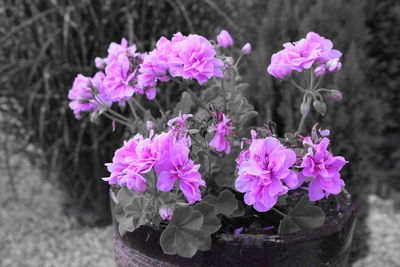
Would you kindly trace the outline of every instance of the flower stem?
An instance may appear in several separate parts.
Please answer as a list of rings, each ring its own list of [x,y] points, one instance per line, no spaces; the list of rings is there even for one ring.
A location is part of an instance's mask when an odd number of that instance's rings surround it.
[[[213,114],[207,107],[200,99],[201,98],[198,98],[190,88],[186,85],[186,90],[200,106],[204,109],[212,116],[213,116]]]
[[[302,134],[300,133],[302,132],[305,122],[306,118],[309,112],[305,113],[307,114],[302,114],[302,116],[297,130],[295,134],[296,135]],[[308,111],[310,108],[312,97],[310,97],[306,96],[306,103],[305,101]]]
[[[130,103],[132,102],[128,100],[127,102],[132,114],[133,114],[133,116],[135,120],[136,121],[140,120],[139,119],[134,107],[132,103]]]
[[[224,82],[224,78],[221,78],[221,85],[223,93],[223,98],[224,110],[225,115],[227,111],[226,96],[226,92]]]
[[[159,109],[159,110],[162,115],[162,117],[166,118],[166,115],[164,110],[162,106],[157,99],[153,99],[154,102]]]
[[[284,217],[285,217],[288,215],[284,213],[273,207],[272,206],[272,210],[273,210]]]
[[[139,108],[144,114],[148,114],[150,118],[154,121],[155,121],[155,119],[148,110],[147,110],[142,106],[138,100],[133,97],[131,99],[134,104],[139,107]]]

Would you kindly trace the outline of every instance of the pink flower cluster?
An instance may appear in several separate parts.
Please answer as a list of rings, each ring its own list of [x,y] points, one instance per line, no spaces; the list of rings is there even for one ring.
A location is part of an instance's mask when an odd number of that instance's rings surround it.
[[[309,147],[308,152],[301,161],[300,165],[296,165],[296,155],[294,151],[286,148],[275,137],[269,137],[262,139],[257,139],[256,133],[252,130],[252,140],[246,143],[251,143],[248,149],[242,150],[237,159],[238,176],[235,186],[238,191],[245,193],[244,200],[247,205],[252,205],[258,211],[262,212],[270,210],[276,203],[279,196],[287,193],[289,189],[295,189],[301,186],[309,177],[308,192],[311,201],[319,200],[332,194],[336,195],[340,193],[345,184],[340,175],[340,171],[347,162],[342,156],[333,156],[327,149],[330,140],[325,136],[329,135],[329,130],[320,130],[320,137],[312,143],[311,137],[305,137],[303,143],[304,145]],[[296,168],[300,170],[297,174],[290,168]]]
[[[303,142],[307,147],[309,145],[308,152],[304,157],[300,166],[302,169],[298,176],[301,183],[308,177],[310,177],[311,181],[308,186],[309,197],[311,201],[315,201],[331,194],[338,195],[342,190],[342,188],[345,184],[341,178],[340,171],[347,162],[343,156],[333,156],[332,153],[327,150],[329,144],[329,140],[327,137],[323,137],[318,144],[313,144],[308,136]],[[327,132],[323,132],[323,134],[327,134]]]
[[[291,169],[296,162],[296,155],[294,151],[286,148],[281,144],[279,140],[273,137],[267,137],[263,139],[255,139],[256,135],[253,132],[253,139],[247,151],[244,149],[237,160],[238,176],[235,186],[238,191],[245,193],[244,200],[247,205],[252,205],[257,211],[264,212],[270,210],[276,203],[279,196],[285,194],[290,189],[294,189],[299,186],[299,182],[296,173]]]
[[[224,116],[226,115],[221,112],[219,113],[214,115],[218,121],[219,122],[215,124],[207,131],[211,132],[215,132],[215,134],[213,138],[209,144],[210,146],[215,148],[219,152],[223,151],[227,154],[231,153],[230,152],[230,143],[227,139],[227,137],[229,137],[231,133],[232,124],[229,119]]]
[[[98,71],[93,78],[86,77],[80,74],[76,77],[72,87],[68,94],[68,98],[72,101],[69,104],[69,106],[73,111],[76,118],[81,118],[83,112],[87,112],[100,110],[105,106],[110,107],[112,103],[111,96],[109,92],[103,85],[103,81],[105,77],[104,73]]]
[[[333,72],[340,70],[341,64],[339,60],[342,54],[340,51],[333,49],[333,43],[329,40],[313,32],[309,32],[305,38],[293,43],[284,43],[284,49],[272,55],[271,63],[268,67],[268,72],[275,77],[283,79],[284,78],[291,75],[293,70],[300,72],[306,69],[310,69],[313,65],[315,67],[314,71],[317,76],[320,76],[326,73],[326,71]]]
[[[200,166],[195,164],[189,157],[189,149],[185,138],[179,139],[173,134],[173,130],[155,135],[150,134],[150,138],[145,138],[139,134],[132,138],[116,151],[112,163],[105,164],[111,174],[110,177],[102,178],[110,184],[117,184],[128,188],[138,193],[144,192],[147,187],[147,180],[146,175],[153,170],[158,174],[158,179],[156,185],[159,190],[167,192],[172,190],[178,179],[180,188],[190,204],[201,199],[199,186],[205,186],[205,182],[202,178],[198,170]]]
[[[185,36],[180,33],[176,33],[170,41],[163,36],[157,43],[156,48],[144,57],[144,62],[140,69],[139,83],[141,87],[150,88],[154,88],[158,81],[169,81],[169,74],[173,77],[182,77],[185,79],[195,79],[201,84],[207,81],[214,76],[219,77],[223,77],[223,72],[222,70],[223,64],[222,60],[216,58],[216,51],[210,41],[200,35],[192,34]]]

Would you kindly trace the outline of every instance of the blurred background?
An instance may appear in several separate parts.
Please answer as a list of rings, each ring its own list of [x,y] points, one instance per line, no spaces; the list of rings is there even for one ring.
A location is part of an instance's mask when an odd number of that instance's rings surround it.
[[[332,101],[328,102],[328,114],[324,117],[314,117],[324,126],[332,130],[335,153],[345,155],[352,165],[345,170],[343,176],[359,210],[359,221],[353,244],[353,253],[351,259],[355,266],[400,266],[400,228],[400,96],[400,2],[395,0],[300,0],[119,0],[63,0],[0,0],[0,197],[2,207],[0,215],[0,266],[113,266],[113,249],[107,184],[99,178],[108,175],[103,163],[111,161],[115,149],[120,146],[121,129],[113,133],[107,119],[96,125],[86,120],[77,121],[68,107],[67,94],[77,73],[94,75],[94,57],[104,57],[110,42],[118,42],[125,37],[142,51],[151,50],[160,36],[169,36],[179,31],[185,34],[196,33],[213,40],[222,28],[229,31],[238,47],[249,41],[253,46],[253,53],[243,61],[243,79],[250,83],[248,99],[260,112],[256,123],[262,124],[271,119],[277,123],[281,133],[294,130],[298,119],[296,91],[266,73],[271,55],[281,49],[281,43],[300,39],[312,30],[333,41],[335,47],[343,52],[343,69],[324,81],[327,88],[339,88],[343,94],[343,100],[339,103]]]

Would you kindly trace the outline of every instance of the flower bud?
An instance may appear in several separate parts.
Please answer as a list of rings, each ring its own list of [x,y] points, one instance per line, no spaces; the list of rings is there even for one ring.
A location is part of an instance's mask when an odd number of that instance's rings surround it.
[[[103,58],[97,57],[95,59],[95,64],[96,68],[100,69],[104,69],[106,66],[105,60]]]
[[[251,53],[252,49],[252,47],[250,43],[246,43],[242,48],[242,53],[245,55],[249,55]]]
[[[300,107],[300,111],[302,115],[303,116],[307,116],[309,112],[309,105],[306,104],[308,103],[302,102]]]
[[[326,65],[324,64],[320,64],[322,65],[317,66],[314,71],[314,74],[318,77],[319,77],[325,74],[326,72]]]
[[[339,58],[335,58],[330,60],[326,63],[328,71],[331,72],[335,72],[340,70],[342,66],[341,61],[340,63]]]
[[[226,65],[233,66],[234,64],[234,59],[231,57],[227,57],[225,60],[225,62],[228,64]]]
[[[150,131],[151,130],[155,128],[155,126],[153,122],[149,121],[147,121],[146,124],[146,130]]]
[[[325,115],[326,111],[327,107],[326,109],[326,104],[320,101],[316,100],[313,101],[313,106],[315,110],[323,116]]]
[[[233,41],[231,36],[230,35],[226,30],[222,30],[218,36],[217,35],[217,40],[220,46],[224,48],[225,48],[229,47],[233,45]]]
[[[342,99],[342,95],[340,91],[334,89],[329,91],[330,95],[330,97],[337,101],[343,100]]]

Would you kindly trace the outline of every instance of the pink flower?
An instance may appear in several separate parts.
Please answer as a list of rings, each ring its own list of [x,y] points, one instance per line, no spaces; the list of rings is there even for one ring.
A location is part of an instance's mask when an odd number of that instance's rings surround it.
[[[318,77],[323,76],[326,72],[326,64],[322,64],[318,66],[314,69],[314,74]]]
[[[193,117],[193,115],[191,114],[179,114],[179,116],[172,119],[168,121],[167,125],[169,126],[169,130],[168,132],[170,133],[183,143],[190,147],[191,144],[191,140],[189,136],[188,135],[188,130],[186,126],[186,120]]]
[[[291,74],[292,70],[296,70],[302,72],[303,70],[311,68],[314,64],[323,65],[316,71],[316,75],[320,76],[324,74],[324,64],[335,58],[333,69],[340,68],[338,63],[339,59],[342,55],[340,51],[332,49],[333,45],[331,41],[313,32],[309,32],[305,38],[293,43],[286,43],[282,46],[285,48],[272,56],[271,63],[268,68],[268,72],[275,77],[282,78]]]
[[[329,138],[323,137],[319,144],[313,144],[309,147],[308,152],[304,157],[302,162],[299,168],[303,168],[298,178],[304,181],[307,177],[311,177],[312,179],[308,187],[310,201],[315,201],[331,194],[337,195],[341,192],[342,188],[345,184],[343,180],[340,177],[340,171],[347,162],[343,156],[333,156],[327,149],[329,142]]]
[[[102,178],[102,179],[110,184],[117,184],[121,186],[125,186],[130,189],[137,193],[144,192],[147,186],[145,177],[143,175],[129,167],[134,163],[135,163],[139,156],[136,149],[137,149],[138,144],[144,140],[140,134],[138,134],[128,141],[124,143],[124,146],[116,150],[115,154],[113,158],[113,162],[105,164],[108,170],[111,174],[110,177]]]
[[[139,87],[144,89],[147,92],[149,100],[155,97],[157,81],[169,81],[168,73],[169,69],[168,64],[168,60],[172,53],[170,49],[171,43],[169,40],[163,37],[157,42],[156,48],[148,54],[144,56],[143,62],[141,65],[139,70],[140,74],[138,77],[138,81]]]
[[[187,199],[190,204],[202,199],[201,196],[199,186],[205,186],[205,181],[201,179],[201,175],[198,170],[201,165],[195,165],[193,161],[189,159],[189,154],[190,150],[184,145],[178,142],[170,144],[168,149],[162,156],[159,162],[155,166],[155,170],[159,175],[157,183],[157,188],[162,191],[166,192],[172,190],[176,182],[179,180],[180,189]]]
[[[109,64],[113,62],[113,61],[117,61],[119,56],[121,55],[135,57],[139,55],[135,53],[136,51],[136,45],[133,45],[128,47],[128,41],[124,38],[122,38],[121,43],[122,44],[118,44],[114,42],[111,43],[108,49],[108,55],[106,59],[104,60],[106,64]]]
[[[75,117],[79,119],[84,112],[89,112],[103,109],[100,105],[104,105],[110,107],[112,103],[111,98],[109,93],[103,85],[103,81],[105,76],[103,72],[97,72],[93,78],[86,77],[80,74],[75,78],[73,85],[71,89],[68,94],[68,98],[72,100],[69,105],[69,106],[74,112]]]
[[[229,33],[225,30],[222,30],[218,36],[217,35],[217,40],[220,46],[224,48],[226,48],[232,46],[233,46],[233,42],[232,38]]]
[[[212,125],[212,126],[209,130],[209,132],[216,132],[214,136],[209,145],[212,147],[214,147],[217,151],[222,152],[220,151],[225,151],[226,155],[230,153],[230,142],[226,138],[230,136],[232,124],[231,125],[230,119],[226,118],[224,114],[221,111],[216,117],[219,122],[216,124]]]
[[[135,85],[137,73],[137,69],[131,70],[131,63],[127,56],[120,54],[117,59],[113,61],[105,67],[106,77],[104,80],[104,84],[110,92],[113,101],[117,101],[121,103],[127,99],[133,96],[134,93],[141,93]]]
[[[106,66],[107,64],[105,59],[98,57],[96,57],[95,60],[95,64],[96,68],[103,70]]]
[[[250,43],[246,43],[242,48],[242,53],[245,55],[250,55],[251,51],[252,51],[252,47]]]
[[[222,60],[215,57],[216,52],[212,44],[205,38],[201,36],[193,34],[186,37],[178,33],[174,37],[171,41],[171,56],[168,60],[170,74],[174,77],[182,77],[186,79],[196,79],[201,84],[207,81],[213,77],[223,77],[223,73],[222,68],[224,65]]]
[[[173,209],[172,208],[168,208],[166,207],[164,208],[160,208],[159,211],[160,217],[164,220],[171,220],[172,218],[173,213]]]
[[[296,155],[294,151],[287,149],[275,137],[269,137],[262,139],[253,139],[249,148],[249,152],[248,156],[243,157],[241,162],[238,166],[238,177],[235,184],[236,189],[241,192],[245,193],[244,200],[247,205],[252,205],[257,211],[264,212],[270,210],[276,203],[279,196],[285,194],[288,190],[288,188],[293,189],[299,187],[299,182],[296,173],[290,169],[296,163]]]
[[[326,64],[327,68],[329,72],[335,72],[340,70],[342,66],[341,61],[340,63],[339,58],[332,58],[334,59],[330,59]]]
[[[146,189],[147,180],[146,182],[145,174],[149,173],[157,162],[160,160],[162,153],[164,153],[173,141],[173,138],[167,133],[163,133],[153,136],[152,132],[149,138],[144,138],[139,134],[124,144],[124,146],[117,150],[113,159],[113,162],[106,164],[108,170],[111,174],[110,177],[103,178],[104,181],[108,181],[111,184],[117,184],[121,186],[125,186],[130,189],[138,193],[144,192]]]

